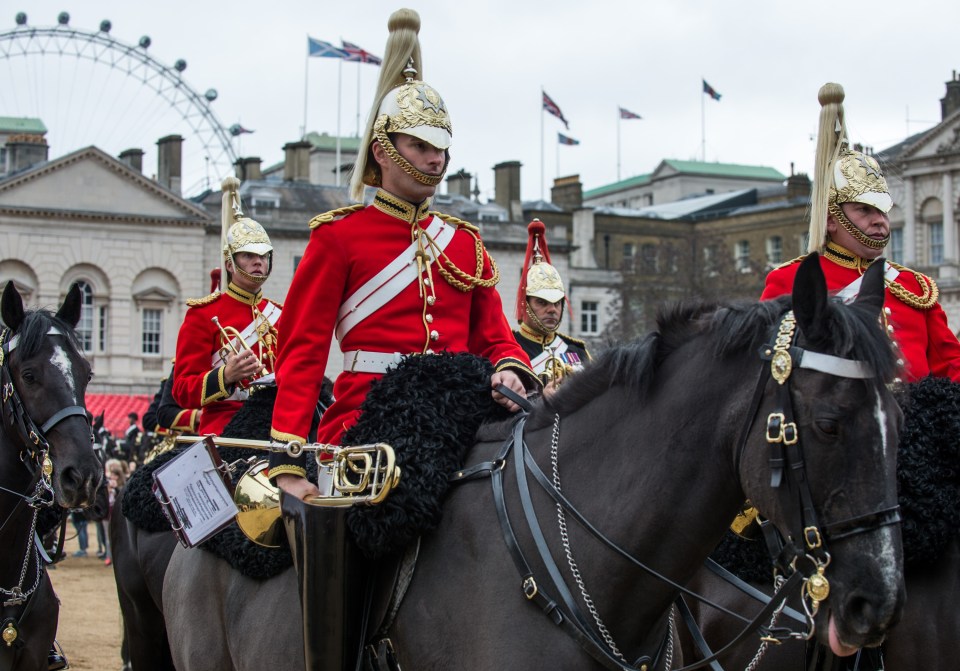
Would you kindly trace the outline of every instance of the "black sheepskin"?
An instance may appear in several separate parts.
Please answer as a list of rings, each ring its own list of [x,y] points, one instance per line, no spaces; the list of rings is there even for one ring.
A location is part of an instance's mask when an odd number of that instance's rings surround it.
[[[236,523],[232,523],[199,546],[228,562],[233,568],[254,579],[263,580],[277,575],[292,565],[292,558],[283,536],[280,548],[268,548],[255,544],[246,537]],[[124,516],[140,528],[151,532],[170,531],[170,524],[150,489],[153,472],[186,449],[186,445],[160,455],[134,472],[125,488],[122,509]],[[272,412],[276,398],[276,387],[266,387],[251,396],[223,430],[221,436],[269,441]],[[254,457],[266,459],[267,453],[252,453],[249,449],[221,447],[217,450],[225,463]],[[328,406],[332,401],[330,380],[325,380],[321,393],[321,400]],[[316,478],[316,461],[307,459],[308,477]],[[234,484],[245,469],[239,468]]]
[[[436,528],[441,518],[441,506],[448,487],[448,476],[460,467],[480,424],[499,407],[492,399],[490,385],[493,368],[488,360],[473,355],[442,353],[437,355],[408,357],[379,381],[374,383],[363,404],[360,419],[343,437],[342,444],[388,443],[394,448],[401,471],[400,483],[384,502],[375,506],[354,506],[347,512],[348,527],[362,552],[371,559],[402,551],[414,539]]]
[[[930,376],[903,387],[896,396],[904,414],[904,425],[900,431],[897,464],[898,496],[903,522],[901,527],[905,565],[908,569],[920,569],[936,562],[949,542],[960,534],[960,444],[956,438],[960,433],[960,385],[948,379]],[[770,581],[771,563],[762,542],[743,540],[729,531],[711,556],[716,561],[745,580],[765,583]]]

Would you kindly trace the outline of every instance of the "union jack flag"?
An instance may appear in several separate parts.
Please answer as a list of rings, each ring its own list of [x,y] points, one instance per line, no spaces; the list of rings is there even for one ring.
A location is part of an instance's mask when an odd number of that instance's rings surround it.
[[[721,95],[710,85],[703,79],[703,93],[707,94],[713,99],[720,102]]]
[[[628,120],[633,119],[643,119],[640,115],[632,112],[624,108],[620,107],[619,112],[620,119]]]
[[[569,130],[569,125],[558,105],[544,92],[542,94],[542,101],[543,109],[563,122],[566,128]]]
[[[341,39],[342,46],[342,50],[346,52],[348,56],[345,60],[352,62],[370,63],[378,66],[382,64],[382,59],[368,52],[356,44]]]

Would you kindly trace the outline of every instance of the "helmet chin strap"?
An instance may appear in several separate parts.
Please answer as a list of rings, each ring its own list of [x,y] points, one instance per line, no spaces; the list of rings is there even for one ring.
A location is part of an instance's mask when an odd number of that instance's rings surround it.
[[[436,186],[441,182],[446,170],[449,159],[445,159],[444,170],[438,175],[429,175],[419,170],[399,153],[391,141],[385,129],[385,125],[389,119],[388,115],[383,115],[374,123],[373,135],[383,148],[386,154],[406,173],[422,184],[429,186]]]
[[[544,336],[551,335],[557,332],[562,322],[563,314],[562,310],[556,326],[552,328],[547,327],[537,316],[531,307],[528,299],[526,303],[526,313],[532,323],[527,325],[533,330]]]
[[[870,237],[865,234],[850,221],[839,205],[832,203],[828,207],[828,213],[834,216],[840,224],[852,237],[865,246],[874,249],[883,249],[889,243],[890,237],[889,233],[886,237],[879,240]]]
[[[236,262],[232,252],[228,252],[227,259],[230,263],[232,267],[232,272],[257,285],[263,284],[268,278],[272,269],[272,251],[269,252],[268,269],[267,273],[262,275],[257,275],[251,274],[243,270]]]

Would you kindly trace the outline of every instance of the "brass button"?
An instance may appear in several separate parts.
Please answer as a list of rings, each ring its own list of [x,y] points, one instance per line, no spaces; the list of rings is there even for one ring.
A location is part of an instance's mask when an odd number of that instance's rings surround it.
[[[427,299],[427,303],[429,306],[433,306],[436,302],[436,298],[433,296],[428,296]]]
[[[433,323],[434,320],[432,315],[430,314],[426,314],[425,317],[425,321],[428,323]]]
[[[430,333],[430,339],[434,341],[436,341],[439,339],[439,335],[438,331],[434,330],[433,329]]]
[[[428,278],[424,278],[423,281],[424,286],[428,286],[428,288],[431,284],[430,279]]]

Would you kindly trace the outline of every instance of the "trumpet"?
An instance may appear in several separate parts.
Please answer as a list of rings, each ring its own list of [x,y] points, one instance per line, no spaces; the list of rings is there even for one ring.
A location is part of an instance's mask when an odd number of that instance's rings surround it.
[[[318,443],[303,445],[293,443],[285,445],[263,440],[207,436],[201,439],[211,441],[215,447],[235,447],[270,452],[298,453],[313,452],[317,460],[319,495],[305,500],[308,505],[324,507],[344,507],[356,505],[376,505],[383,502],[400,483],[401,473],[393,448],[385,443],[345,446]],[[231,473],[244,469],[234,488],[233,497],[238,510],[236,521],[241,531],[253,542],[264,547],[278,547],[284,534],[279,503],[280,491],[267,477],[269,460],[256,456],[227,465]],[[196,436],[177,436],[175,443],[194,443],[202,437]]]
[[[224,327],[220,324],[217,315],[211,319],[217,327],[221,336],[221,346],[219,350],[219,356],[225,365],[227,357],[230,353],[237,355],[241,354],[241,350],[253,351],[243,338],[237,329],[231,326]],[[255,377],[262,377],[269,374],[268,369],[263,364],[260,371]],[[239,346],[234,344],[235,339]]]
[[[565,362],[558,356],[551,351],[551,355],[545,362],[545,366],[544,371],[541,376],[545,385],[554,382],[556,387],[562,383],[564,377],[574,372],[573,366]]]

